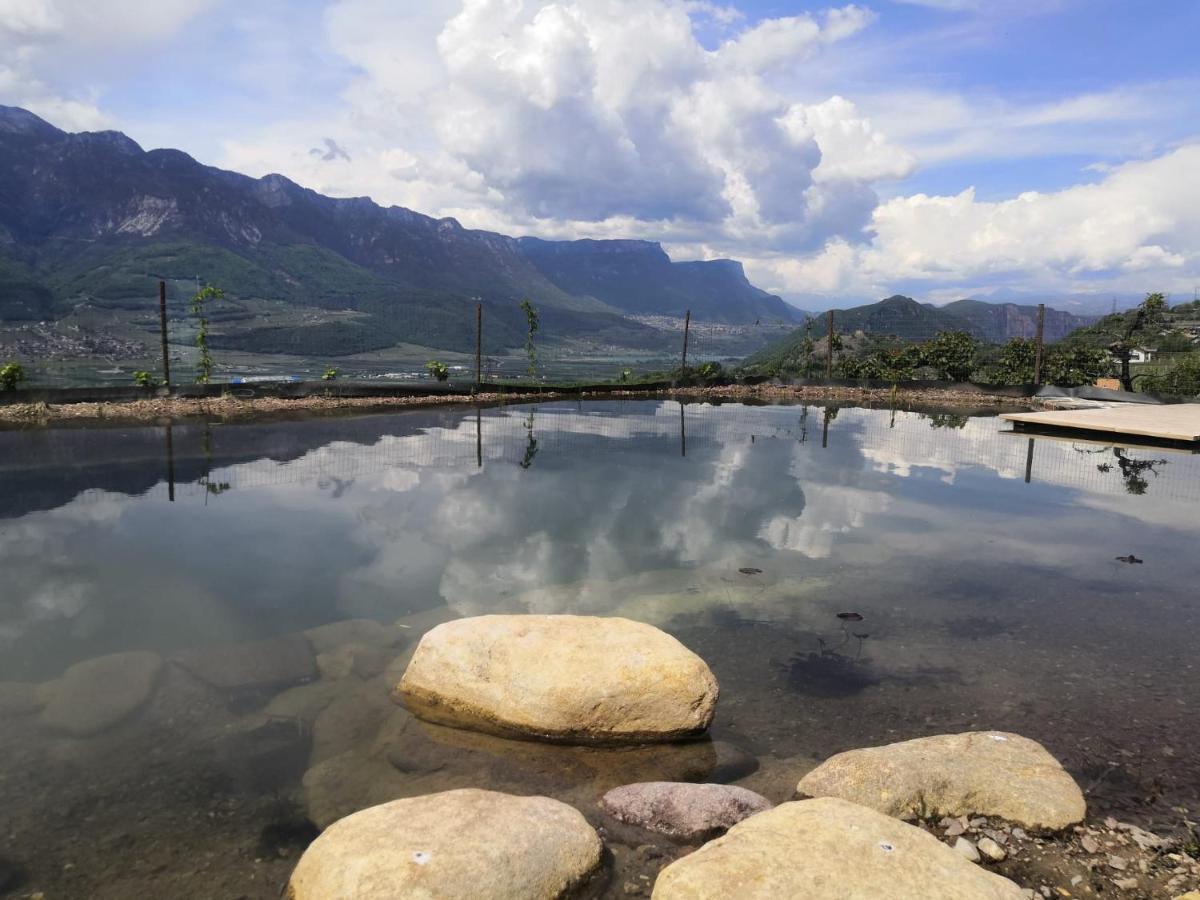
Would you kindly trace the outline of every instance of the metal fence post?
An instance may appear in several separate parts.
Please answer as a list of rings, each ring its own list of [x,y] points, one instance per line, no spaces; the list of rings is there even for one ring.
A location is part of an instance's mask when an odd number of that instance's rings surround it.
[[[681,380],[686,378],[687,358],[688,342],[690,326],[690,309],[686,311],[683,338],[680,376]]]
[[[482,388],[482,304],[477,302],[476,311],[476,334],[475,357],[475,389],[478,393]]]
[[[1044,335],[1045,303],[1038,304],[1038,310],[1036,326],[1035,345],[1034,385],[1042,385],[1044,353]]]
[[[827,380],[831,380],[833,371],[834,335],[834,312],[832,309],[827,312],[827,347],[826,376]]]
[[[167,326],[166,295],[166,286],[165,281],[159,280],[159,305],[163,378],[165,384],[169,389],[171,380],[170,375]]]

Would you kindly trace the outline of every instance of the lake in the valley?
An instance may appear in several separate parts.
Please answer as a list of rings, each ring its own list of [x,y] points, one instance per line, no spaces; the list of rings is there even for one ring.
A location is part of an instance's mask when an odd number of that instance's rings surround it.
[[[815,763],[841,750],[932,734],[987,728],[1018,732],[1046,744],[1088,793],[1089,814],[1149,822],[1200,804],[1197,638],[1200,634],[1200,457],[1169,449],[1132,449],[1011,434],[997,417],[816,406],[564,401],[498,408],[434,410],[242,424],[0,430],[0,888],[57,898],[276,897],[316,827],[376,801],[471,785],[562,798],[600,825],[596,801],[606,788],[641,779],[735,781],[780,802]],[[525,744],[419,723],[388,697],[421,633],[446,619],[495,612],[574,613],[628,617],[661,626],[710,663],[722,688],[710,742],[619,751]],[[625,844],[610,838],[606,897],[648,883],[667,849]]]

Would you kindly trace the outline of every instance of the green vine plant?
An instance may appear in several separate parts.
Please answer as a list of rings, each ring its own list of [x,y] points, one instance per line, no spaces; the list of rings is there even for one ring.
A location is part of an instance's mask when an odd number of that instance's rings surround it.
[[[135,386],[145,389],[149,389],[155,386],[154,376],[149,371],[139,370],[134,372],[132,376]]]
[[[195,343],[200,353],[197,369],[197,383],[206,384],[210,382],[213,365],[213,361],[208,346],[208,320],[204,313],[204,306],[208,301],[220,300],[224,298],[224,291],[209,284],[195,294],[190,301],[190,310],[198,319],[198,327]]]
[[[9,362],[0,368],[0,389],[7,391],[15,390],[20,384],[26,380],[26,376],[23,368],[18,362]]]
[[[539,328],[539,315],[530,300],[526,298],[521,300],[519,305],[526,318],[527,330],[525,344],[525,350],[529,361],[528,372],[531,376],[537,373],[537,352],[533,339]]]
[[[425,367],[429,374],[439,382],[446,382],[449,376],[449,369],[447,365],[437,360],[430,360]]]
[[[340,370],[335,367],[327,367],[321,377],[323,381],[334,381],[340,376]]]

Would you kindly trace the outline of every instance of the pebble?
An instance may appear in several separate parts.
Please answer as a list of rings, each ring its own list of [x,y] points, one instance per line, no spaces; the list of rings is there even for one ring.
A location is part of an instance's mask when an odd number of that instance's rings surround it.
[[[1128,861],[1123,857],[1114,854],[1110,854],[1107,859],[1108,866],[1119,871],[1126,869],[1128,865]]]
[[[962,823],[958,820],[951,820],[951,824],[946,827],[945,834],[948,837],[956,837],[963,834],[966,830]]]
[[[989,837],[984,837],[978,843],[978,851],[994,862],[998,862],[1004,860],[1007,854],[1003,848],[995,841]]]
[[[1123,890],[1135,890],[1138,886],[1138,879],[1134,877],[1125,878],[1114,881],[1114,883],[1117,887]]]
[[[973,862],[979,862],[981,858],[979,852],[974,844],[969,840],[963,837],[959,837],[953,847],[956,852]]]
[[[1084,835],[1081,841],[1081,845],[1085,852],[1092,854],[1096,853],[1100,848],[1099,843],[1090,835]]]

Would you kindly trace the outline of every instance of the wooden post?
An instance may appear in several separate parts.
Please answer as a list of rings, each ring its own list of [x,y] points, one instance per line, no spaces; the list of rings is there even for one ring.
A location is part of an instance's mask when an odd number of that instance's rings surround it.
[[[690,328],[690,309],[686,311],[684,329],[682,349],[682,356],[680,378],[686,379],[688,341]]]
[[[1045,304],[1041,302],[1038,306],[1035,339],[1034,385],[1042,385],[1042,380],[1044,353],[1044,334]]]
[[[477,302],[476,313],[476,335],[475,358],[475,388],[476,392],[481,391],[482,387],[482,304]]]
[[[166,294],[166,286],[165,281],[159,280],[159,303],[162,361],[164,385],[169,388],[171,383],[169,359],[167,327]]]
[[[832,309],[827,312],[827,347],[826,376],[827,380],[831,380],[833,371],[834,335],[834,313]]]

